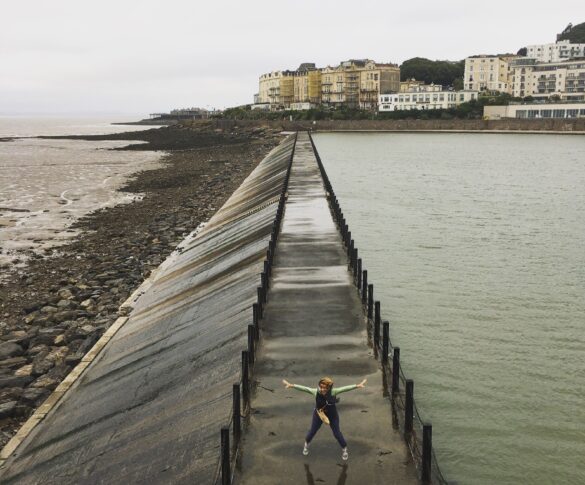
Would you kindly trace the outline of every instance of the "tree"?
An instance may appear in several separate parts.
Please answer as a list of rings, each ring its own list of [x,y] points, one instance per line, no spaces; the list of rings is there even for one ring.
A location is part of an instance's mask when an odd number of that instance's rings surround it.
[[[435,61],[424,58],[417,57],[405,61],[400,67],[401,71],[401,80],[404,81],[413,78],[420,81],[424,81],[427,85],[432,83],[447,86],[453,85],[456,80],[463,79],[464,71],[464,61],[443,61],[439,60]]]
[[[572,43],[585,43],[585,22],[574,26],[568,26],[562,33],[557,36],[557,41],[562,40],[568,40]]]

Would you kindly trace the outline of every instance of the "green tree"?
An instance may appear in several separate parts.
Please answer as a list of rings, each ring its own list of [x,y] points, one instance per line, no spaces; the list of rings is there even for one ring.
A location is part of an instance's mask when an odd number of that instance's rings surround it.
[[[417,57],[405,61],[400,67],[401,71],[401,80],[404,81],[412,78],[429,84],[433,83],[448,86],[453,85],[456,80],[462,80],[464,73],[464,61],[453,61],[437,60],[435,61],[424,58]]]
[[[585,43],[585,22],[574,26],[568,27],[558,36],[558,40],[568,40],[572,43]]]

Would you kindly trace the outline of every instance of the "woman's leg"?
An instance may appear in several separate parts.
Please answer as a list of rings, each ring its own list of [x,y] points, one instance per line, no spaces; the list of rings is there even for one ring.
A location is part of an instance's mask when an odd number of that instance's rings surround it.
[[[306,436],[305,440],[307,444],[309,444],[321,426],[322,422],[317,413],[315,409],[313,412],[312,418],[312,422],[311,427],[309,431]]]
[[[330,422],[331,429],[335,437],[342,448],[346,448],[347,444],[340,429],[340,423],[339,416],[336,410],[335,411],[329,412],[328,415]]]

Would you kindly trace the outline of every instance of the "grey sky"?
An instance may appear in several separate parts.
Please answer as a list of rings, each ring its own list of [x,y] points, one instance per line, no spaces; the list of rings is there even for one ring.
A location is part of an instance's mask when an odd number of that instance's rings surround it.
[[[332,65],[349,58],[369,58],[379,61],[400,63],[411,57],[458,60],[470,55],[484,53],[515,52],[524,45],[551,42],[569,22],[576,24],[585,20],[582,0],[559,1],[558,8],[542,9],[533,1],[490,1],[398,2],[367,0],[250,0],[246,1],[150,0],[103,0],[96,2],[85,0],[1,0],[0,17],[0,114],[96,112],[143,114],[187,106],[222,107],[252,102],[259,74],[275,69],[295,68],[302,62],[316,62],[319,66]]]

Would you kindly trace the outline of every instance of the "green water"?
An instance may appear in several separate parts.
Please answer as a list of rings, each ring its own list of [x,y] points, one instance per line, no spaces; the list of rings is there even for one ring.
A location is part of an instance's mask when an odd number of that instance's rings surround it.
[[[404,371],[415,383],[415,398],[422,415],[432,422],[435,451],[445,478],[464,484],[585,484],[585,147],[584,136],[469,134],[379,134],[316,134],[315,141],[333,185],[382,308],[383,318],[390,320],[392,343],[400,346]]]

